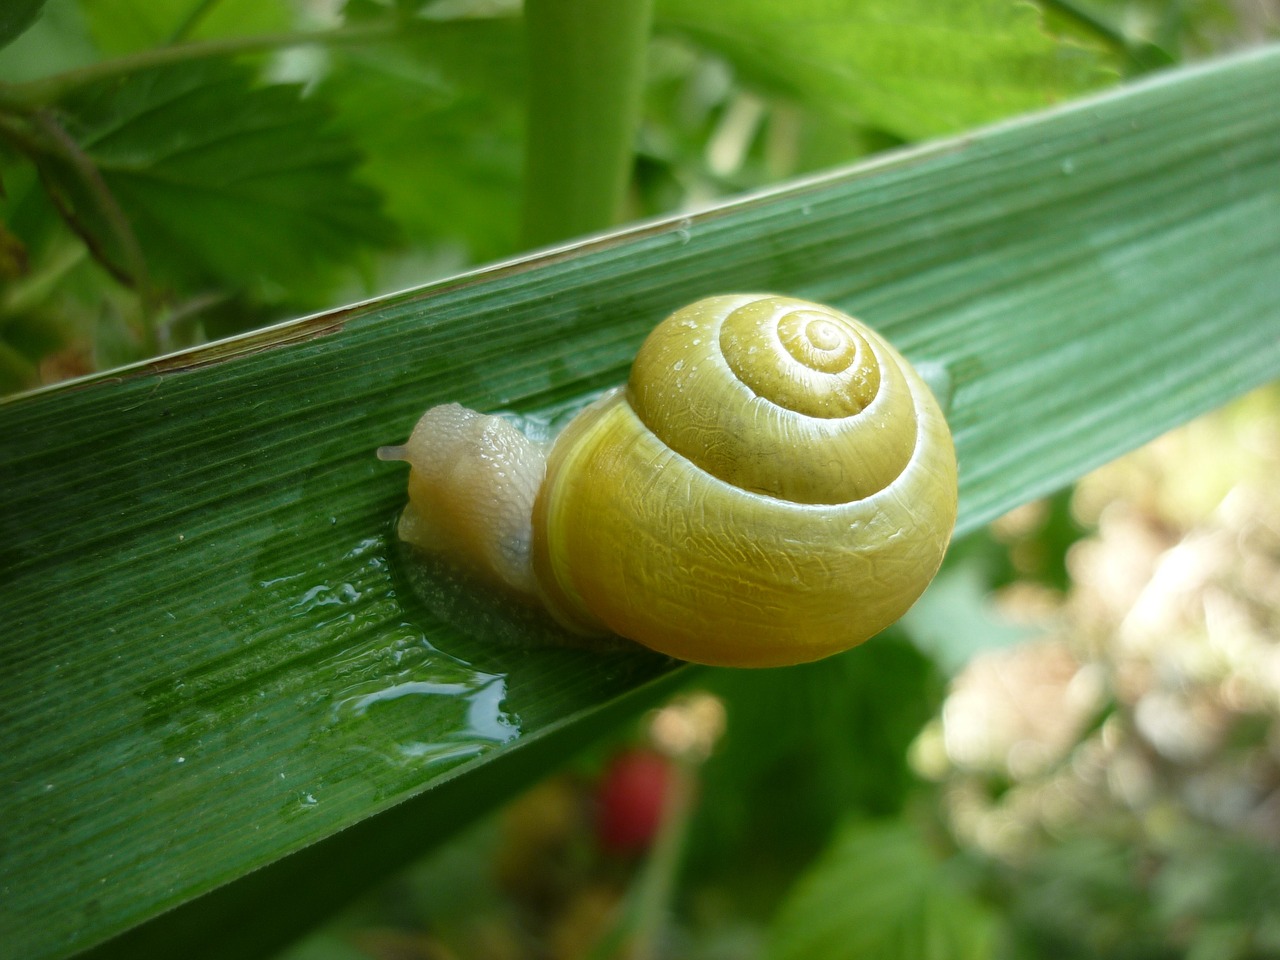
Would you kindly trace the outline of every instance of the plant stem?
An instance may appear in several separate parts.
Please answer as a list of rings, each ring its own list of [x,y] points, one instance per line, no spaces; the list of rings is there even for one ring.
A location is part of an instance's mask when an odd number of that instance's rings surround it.
[[[155,345],[154,315],[156,304],[156,295],[145,256],[130,222],[93,160],[67,132],[48,110],[40,110],[34,116],[35,125],[55,155],[70,167],[96,206],[124,261],[123,265],[116,265],[97,236],[80,221],[73,209],[62,202],[55,180],[46,177],[46,172],[39,159],[33,157],[41,176],[45,177],[50,197],[70,228],[79,235],[95,258],[124,283],[134,289],[138,296],[142,319],[144,347],[154,353]]]
[[[586,960],[612,960],[623,955],[629,960],[652,960],[658,953],[663,932],[665,928],[696,797],[700,760],[689,754],[670,758],[670,778],[664,799],[659,827],[647,859],[629,892],[617,923],[586,953]]]
[[[618,221],[631,171],[635,131],[638,125],[645,59],[651,19],[652,0],[527,0],[525,5],[529,82],[523,232],[526,245],[535,246],[606,228]]]
[[[0,108],[18,112],[27,112],[52,103],[79,88],[152,68],[202,59],[272,51],[296,46],[353,44],[389,38],[403,28],[401,24],[389,21],[372,24],[340,27],[321,31],[307,31],[228,38],[171,45],[149,49],[22,84],[0,84]]]
[[[696,788],[696,763],[690,757],[679,757],[672,761],[670,782],[659,829],[651,855],[640,881],[634,915],[634,936],[631,947],[630,960],[650,960],[657,955],[662,932],[665,926],[685,843],[685,837],[693,811]]]

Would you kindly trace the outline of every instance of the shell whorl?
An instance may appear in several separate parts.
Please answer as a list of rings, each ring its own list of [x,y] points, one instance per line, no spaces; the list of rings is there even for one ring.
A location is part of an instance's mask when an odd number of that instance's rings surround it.
[[[940,564],[957,514],[954,452],[944,418],[928,388],[901,356],[874,332],[836,310],[799,300],[761,295],[711,297],[678,311],[656,328],[638,353],[627,388],[609,393],[572,422],[553,447],[534,509],[534,567],[542,599],[561,621],[585,630],[606,628],[676,657],[708,663],[757,666],[804,662],[853,646],[892,623],[916,600]]]
[[[628,385],[628,399],[642,422],[669,447],[700,468],[737,488],[799,503],[838,504],[864,498],[889,485],[907,466],[915,445],[915,411],[899,357],[861,325],[832,308],[789,298],[742,295],[707,298],[678,312],[653,332],[637,356]]]

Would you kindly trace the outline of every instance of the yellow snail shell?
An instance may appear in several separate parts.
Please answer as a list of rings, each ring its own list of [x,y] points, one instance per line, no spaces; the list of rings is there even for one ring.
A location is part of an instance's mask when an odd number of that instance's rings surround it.
[[[953,530],[957,506],[956,462],[950,434],[938,404],[919,374],[877,333],[837,310],[803,300],[758,294],[710,297],[675,312],[651,333],[638,353],[627,385],[607,393],[572,420],[548,450],[505,421],[452,404],[427,410],[404,447],[382,448],[380,457],[410,462],[409,503],[400,521],[399,536],[422,548],[440,551],[521,595],[537,597],[560,623],[579,632],[614,632],[679,659],[719,665],[772,666],[811,661],[859,644],[905,614],[936,573]]]

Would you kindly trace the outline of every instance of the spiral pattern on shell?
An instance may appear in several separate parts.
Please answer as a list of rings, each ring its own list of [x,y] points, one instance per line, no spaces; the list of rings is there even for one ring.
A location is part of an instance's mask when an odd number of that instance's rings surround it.
[[[637,356],[629,384],[628,398],[641,420],[670,448],[733,487],[799,503],[837,504],[864,498],[890,484],[905,468],[914,447],[914,409],[899,364],[861,324],[830,308],[789,298],[736,296],[709,298],[679,312],[676,320],[657,327]]]
[[[913,368],[874,331],[835,309],[795,299],[760,295],[710,297],[676,312],[653,331],[637,356],[627,388],[612,392],[574,421],[555,443],[534,511],[534,565],[544,602],[562,621],[582,629],[608,629],[685,660],[760,667],[815,659],[860,643],[898,618],[922,592],[941,562],[956,516],[956,466],[950,436],[937,402]]]

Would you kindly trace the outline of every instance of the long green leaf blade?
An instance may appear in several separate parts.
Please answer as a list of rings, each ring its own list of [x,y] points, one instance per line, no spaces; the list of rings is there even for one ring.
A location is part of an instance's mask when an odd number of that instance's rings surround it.
[[[91,945],[229,881],[218,902],[278,877],[320,912],[441,833],[440,821],[493,803],[521,753],[549,764],[557,735],[583,729],[670,670],[666,661],[640,653],[525,648],[483,611],[426,610],[407,593],[389,546],[390,520],[403,495],[404,472],[374,459],[375,446],[401,438],[424,406],[444,400],[542,414],[622,379],[640,338],[664,312],[706,293],[766,289],[832,302],[883,329],[911,358],[945,365],[961,468],[961,531],[972,528],[1280,372],[1280,49],[1163,76],[1117,94],[734,203],[697,217],[657,224],[0,405],[0,824],[0,942],[23,957],[59,956]],[[217,930],[161,939],[175,955],[215,955]],[[272,923],[275,903],[246,894],[236,924]],[[200,900],[150,930],[190,931],[201,916]],[[285,938],[307,917],[281,915],[272,935]],[[285,857],[319,840],[327,858]],[[433,826],[411,837],[404,811]]]

